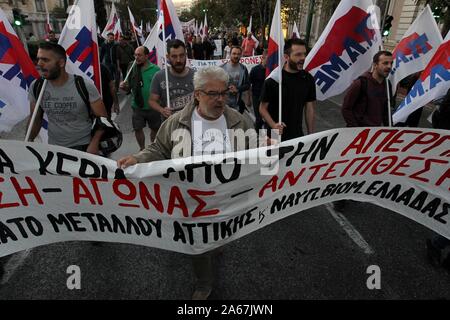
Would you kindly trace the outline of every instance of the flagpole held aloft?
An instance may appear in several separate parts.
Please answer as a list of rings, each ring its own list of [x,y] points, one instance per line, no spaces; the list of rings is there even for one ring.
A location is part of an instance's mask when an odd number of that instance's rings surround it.
[[[279,75],[279,123],[282,124],[282,72],[283,68],[282,59],[282,50],[285,49],[281,47],[281,42],[279,45],[278,55],[278,59],[279,67],[278,65],[279,71],[278,69]],[[278,31],[279,39],[283,39],[282,29],[282,25],[281,18],[278,25]],[[282,6],[278,5],[278,12],[280,18],[281,16],[281,7]]]
[[[44,92],[45,91],[48,80],[46,78],[44,81],[37,100],[35,105],[31,119],[28,126],[24,142],[28,142],[30,137],[31,133],[37,114],[37,112],[41,104]]]
[[[392,128],[392,117],[390,89],[389,82],[389,78],[385,78],[386,91],[387,95],[388,122],[388,126]],[[374,18],[371,20],[374,25],[374,29],[377,30],[377,36],[381,38],[381,30],[380,25],[378,22],[378,20],[376,12],[376,8],[378,8],[379,7],[372,6],[369,11],[369,12]],[[383,39],[380,43],[380,51],[384,50],[384,49]],[[387,11],[387,9],[386,8],[385,15]]]
[[[170,110],[170,96],[169,85],[168,70],[169,66],[167,61],[167,57],[166,55],[165,64],[165,70],[166,90],[167,106]],[[161,17],[162,19],[161,26],[162,24],[163,41],[164,52],[167,52],[167,45],[165,31],[165,23],[164,10],[161,9]]]

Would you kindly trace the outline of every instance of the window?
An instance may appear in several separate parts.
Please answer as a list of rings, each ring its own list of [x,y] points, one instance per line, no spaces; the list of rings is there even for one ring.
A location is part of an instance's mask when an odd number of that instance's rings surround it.
[[[36,10],[38,12],[45,12],[45,5],[44,1],[46,0],[35,0]]]

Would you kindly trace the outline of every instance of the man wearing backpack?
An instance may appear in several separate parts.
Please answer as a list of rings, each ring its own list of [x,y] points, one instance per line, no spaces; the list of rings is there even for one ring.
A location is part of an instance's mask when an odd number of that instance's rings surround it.
[[[345,96],[341,111],[348,127],[368,127],[389,126],[388,105],[388,99],[391,99],[391,106],[394,106],[395,100],[392,95],[392,88],[387,92],[386,80],[391,72],[393,61],[392,53],[385,51],[380,51],[373,57],[372,72],[366,72],[352,83]],[[346,200],[334,201],[333,203],[335,210],[342,212],[346,204]]]
[[[391,53],[387,51],[379,51],[373,58],[372,72],[367,72],[353,82],[346,94],[342,107],[342,114],[348,127],[373,127],[385,125],[389,126],[388,115],[388,97],[386,84],[385,80],[389,75],[391,71],[393,62],[393,58]],[[392,89],[388,96],[392,102],[396,102],[392,98]]]
[[[48,80],[39,109],[30,134],[30,141],[33,141],[38,134],[42,126],[44,111],[48,118],[48,143],[94,154],[99,154],[99,144],[104,131],[100,117],[107,117],[107,113],[100,95],[94,84],[88,81],[84,81],[82,77],[67,73],[65,69],[66,63],[66,50],[58,44],[47,42],[40,45],[37,56],[39,69],[43,79],[36,80],[32,85],[29,94],[31,115],[33,113],[44,79]],[[95,121],[97,129],[91,136],[93,121]]]

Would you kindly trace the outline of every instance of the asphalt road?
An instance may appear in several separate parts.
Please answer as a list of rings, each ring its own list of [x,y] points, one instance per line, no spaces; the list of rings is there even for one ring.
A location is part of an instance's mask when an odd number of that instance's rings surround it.
[[[321,206],[293,215],[226,245],[222,255],[215,259],[217,278],[216,286],[210,298],[219,300],[238,299],[397,299],[450,299],[450,274],[444,270],[432,267],[426,259],[425,239],[434,233],[430,230],[396,213],[368,203],[351,202],[343,215],[335,212],[330,205]],[[87,242],[66,242],[36,248],[1,259],[5,265],[5,272],[0,283],[0,299],[190,299],[194,282],[189,256],[153,248],[121,244],[105,243],[99,247]],[[341,96],[317,105],[317,131],[345,126],[339,108]],[[114,155],[114,159],[138,150],[131,128],[131,112],[128,105],[124,106],[117,119],[125,135],[123,147]],[[81,273],[81,289],[68,290],[67,281],[70,275],[66,271],[71,265],[79,266]],[[370,266],[378,266],[380,273],[380,289],[369,289],[367,285],[368,279],[372,274],[367,272]],[[8,134],[0,134],[1,139],[23,139],[25,130],[23,122]],[[422,125],[429,126],[425,120],[429,110],[424,114]]]

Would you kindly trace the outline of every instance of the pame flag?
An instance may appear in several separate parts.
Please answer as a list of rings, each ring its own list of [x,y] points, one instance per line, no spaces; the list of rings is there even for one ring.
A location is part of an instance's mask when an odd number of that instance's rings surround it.
[[[444,41],[439,47],[419,78],[405,98],[399,106],[393,116],[393,123],[405,122],[407,118],[411,113],[432,101],[440,98],[444,96],[450,88],[450,33],[448,33]]]
[[[279,66],[283,66],[283,61],[280,61],[280,56],[282,60],[283,59],[284,39],[281,31],[280,0],[277,1],[271,26],[269,39],[268,44],[268,49],[266,71],[266,76],[270,76],[273,71]],[[272,78],[277,78],[275,74]]]
[[[59,40],[59,44],[65,48],[67,53],[67,59],[66,70],[70,73],[82,76],[86,79],[93,81],[101,94],[101,80],[99,56],[98,46],[96,33],[97,29],[93,0],[77,0],[71,10]]]
[[[395,92],[397,85],[401,80],[410,75],[423,70],[441,44],[443,40],[429,5],[427,5],[407,31],[394,50],[393,53],[394,62],[390,77],[393,88]]]
[[[340,94],[348,88],[354,80],[366,71],[370,69],[373,57],[378,51],[381,44],[381,38],[378,21],[375,8],[370,0],[359,0],[355,1],[343,0],[339,4],[321,36],[305,60],[305,69],[311,73],[315,79],[317,90],[317,99],[321,101],[336,95]]]
[[[9,131],[19,122],[25,119],[29,114],[29,108],[28,91],[33,81],[39,77],[39,73],[37,71],[19,38],[10,24],[4,12],[0,9],[0,132],[5,131]]]

